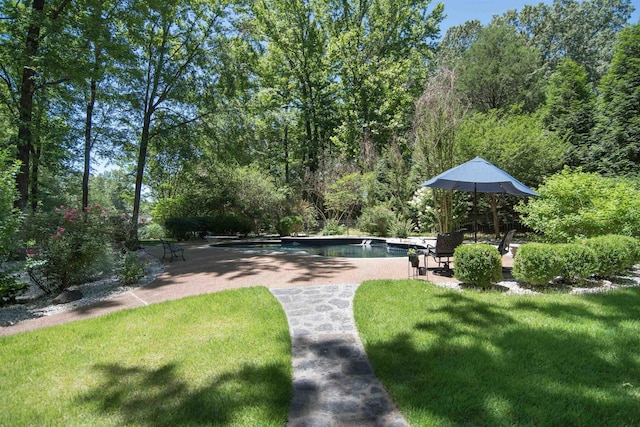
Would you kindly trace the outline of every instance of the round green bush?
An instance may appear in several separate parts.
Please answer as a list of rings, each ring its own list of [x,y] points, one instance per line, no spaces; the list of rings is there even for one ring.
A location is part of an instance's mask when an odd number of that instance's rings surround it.
[[[302,229],[303,223],[301,216],[287,216],[280,219],[276,228],[278,232],[281,236],[287,236],[295,233],[299,233]]]
[[[576,243],[568,244],[556,244],[528,243],[519,247],[515,257],[512,274],[517,279],[533,285],[546,285],[553,279],[559,276],[570,282],[581,281],[590,275],[597,272],[598,263],[595,252],[585,245]]]
[[[581,282],[590,275],[598,272],[598,261],[595,252],[590,248],[583,244],[577,243],[571,243],[567,244],[559,244],[554,246],[561,258],[561,269],[559,275],[563,277],[566,281],[573,282]]]
[[[501,258],[496,248],[486,244],[474,244],[470,245],[462,245],[457,247],[454,252],[454,259],[455,265],[454,274],[457,279],[465,283],[486,287],[498,282],[502,279],[502,269]]]
[[[598,265],[597,272],[599,275],[606,276],[621,272],[633,266],[636,260],[637,240],[631,237],[618,235],[607,235],[592,238],[585,241],[586,246],[592,249],[596,255]]]
[[[556,245],[540,243],[529,243],[519,246],[514,259],[512,273],[515,278],[524,282],[534,285],[542,285],[546,284],[555,277],[561,275],[562,269],[562,262],[560,254],[555,249]]]

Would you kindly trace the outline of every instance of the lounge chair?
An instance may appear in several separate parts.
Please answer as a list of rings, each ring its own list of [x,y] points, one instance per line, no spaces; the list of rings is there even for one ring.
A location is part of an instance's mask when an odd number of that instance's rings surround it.
[[[450,276],[453,276],[453,271],[450,267],[450,258],[453,257],[455,248],[462,244],[465,235],[460,230],[455,232],[445,233],[438,233],[435,246],[429,245],[424,249],[425,261],[426,267],[428,268],[428,256],[432,257],[438,262],[438,267],[434,269],[434,273]],[[442,260],[446,257],[446,261]]]

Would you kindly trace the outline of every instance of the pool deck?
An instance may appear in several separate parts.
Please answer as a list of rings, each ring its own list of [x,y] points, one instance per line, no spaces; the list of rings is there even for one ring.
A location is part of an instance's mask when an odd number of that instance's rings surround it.
[[[181,244],[185,249],[186,262],[180,259],[165,263],[165,271],[150,284],[99,302],[93,305],[47,316],[23,321],[11,326],[0,327],[0,336],[13,334],[98,316],[112,312],[186,297],[244,287],[263,286],[273,289],[327,285],[358,284],[366,280],[408,278],[411,271],[406,257],[388,258],[335,258],[288,253],[275,251],[245,250],[212,247],[205,240]],[[438,283],[459,283],[455,278],[437,275],[429,270],[426,276],[420,276],[415,279],[432,281]],[[162,258],[162,245],[145,248],[151,255]],[[512,256],[506,254],[503,258],[503,267],[512,267]]]

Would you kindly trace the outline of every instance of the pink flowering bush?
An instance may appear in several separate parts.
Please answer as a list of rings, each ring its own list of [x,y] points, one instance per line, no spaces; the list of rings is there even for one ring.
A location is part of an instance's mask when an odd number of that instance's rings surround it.
[[[91,278],[112,272],[114,267],[113,246],[112,240],[113,232],[107,211],[97,206],[90,208],[83,212],[76,209],[61,206],[50,213],[38,212],[31,217],[28,224],[29,236],[38,245],[37,257],[39,273],[46,278],[47,286],[40,286],[46,291],[52,292],[83,283]]]

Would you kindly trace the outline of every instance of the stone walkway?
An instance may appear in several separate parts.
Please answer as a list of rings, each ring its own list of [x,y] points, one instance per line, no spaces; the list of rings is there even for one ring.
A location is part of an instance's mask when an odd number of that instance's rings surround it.
[[[353,314],[353,298],[358,285],[327,285],[314,287],[271,289],[272,293],[282,304],[288,319],[292,343],[293,385],[293,397],[289,412],[288,427],[304,427],[383,426],[404,427],[408,425],[391,400],[372,370],[356,330]]]

